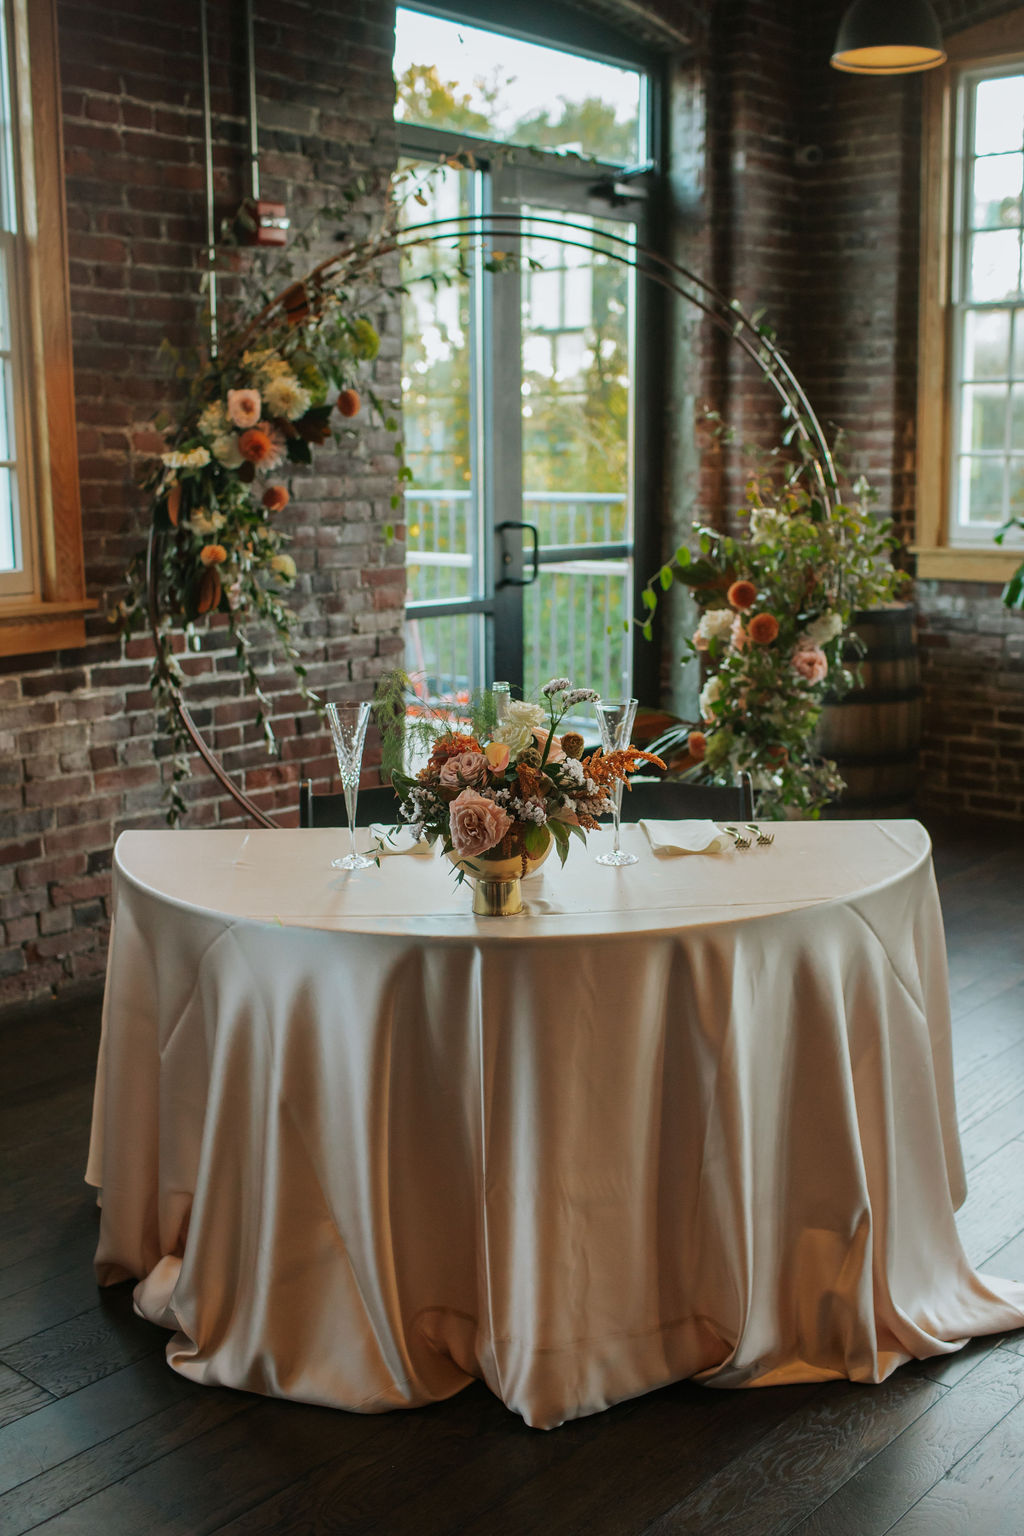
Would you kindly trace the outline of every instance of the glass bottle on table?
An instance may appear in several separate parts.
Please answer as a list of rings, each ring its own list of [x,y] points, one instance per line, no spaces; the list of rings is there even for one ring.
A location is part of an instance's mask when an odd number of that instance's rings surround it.
[[[595,706],[601,734],[602,749],[605,755],[622,750],[629,746],[638,703],[635,699],[623,699],[599,700]],[[620,849],[620,822],[623,782],[618,780],[609,794],[613,806],[614,838],[612,850],[597,856],[596,863],[618,867],[638,863],[637,855]]]
[[[347,812],[350,841],[350,853],[332,860],[332,868],[353,870],[370,867],[374,861],[357,852],[355,834],[357,800],[365,738],[371,707],[369,702],[356,703],[328,704],[326,708],[327,719],[338,763]]]

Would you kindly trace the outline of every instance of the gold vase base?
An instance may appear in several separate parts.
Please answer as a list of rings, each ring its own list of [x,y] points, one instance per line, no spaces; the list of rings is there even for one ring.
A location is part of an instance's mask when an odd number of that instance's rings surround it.
[[[484,916],[507,916],[519,914],[524,910],[520,877],[507,880],[491,880],[477,879],[473,881],[474,889],[472,909],[475,915]]]

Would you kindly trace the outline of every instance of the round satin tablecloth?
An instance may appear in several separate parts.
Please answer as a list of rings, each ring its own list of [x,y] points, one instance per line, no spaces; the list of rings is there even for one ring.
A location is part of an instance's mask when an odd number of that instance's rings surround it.
[[[137,1309],[174,1331],[167,1358],[192,1379],[368,1412],[444,1399],[477,1376],[532,1425],[548,1427],[685,1376],[733,1387],[844,1377],[877,1382],[907,1358],[949,1352],[970,1336],[1024,1324],[1024,1288],[974,1274],[958,1241],[953,1212],[965,1194],[953,1099],[945,947],[927,836],[916,822],[780,824],[771,849],[655,857],[640,826],[622,830],[640,862],[620,870],[594,864],[608,832],[523,884],[529,910],[513,919],[477,919],[446,861],[410,852],[351,875],[330,869],[347,831],[126,832],[115,848],[115,907],[88,1179],[103,1190],[97,1273],[104,1284],[135,1276]]]

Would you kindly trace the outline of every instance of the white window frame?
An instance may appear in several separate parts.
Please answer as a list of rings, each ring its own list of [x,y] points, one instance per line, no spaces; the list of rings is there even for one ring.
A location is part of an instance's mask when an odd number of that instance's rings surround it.
[[[973,306],[961,298],[968,234],[965,217],[967,129],[963,107],[967,87],[980,78],[1024,71],[1024,8],[947,38],[947,65],[923,78],[924,108],[922,155],[922,206],[917,458],[917,575],[923,578],[1004,582],[1020,563],[1020,540],[1002,550],[991,537],[997,529],[963,529],[957,525],[954,467],[958,459],[962,313]],[[1024,311],[1024,299],[1012,306]]]

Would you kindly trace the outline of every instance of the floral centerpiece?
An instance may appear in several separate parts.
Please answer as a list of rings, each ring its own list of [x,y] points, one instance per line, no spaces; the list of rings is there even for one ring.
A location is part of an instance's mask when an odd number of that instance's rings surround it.
[[[682,660],[700,659],[703,683],[699,701],[700,720],[669,731],[653,744],[682,776],[732,784],[741,771],[751,774],[760,814],[781,816],[790,808],[813,816],[844,787],[837,765],[817,752],[814,738],[827,697],[839,698],[855,684],[847,658],[859,645],[849,628],[854,611],[894,600],[906,578],[892,566],[893,536],[870,508],[868,488],[860,481],[850,502],[827,507],[806,480],[806,465],[788,466],[783,484],[764,471],[749,482],[745,531],[731,536],[694,523],[696,553],[683,546],[645,589],[647,635],[659,592],[679,580],[692,590],[702,611]]]
[[[612,808],[609,791],[645,761],[664,769],[663,761],[632,746],[606,755],[599,749],[585,756],[583,735],[573,730],[559,730],[566,716],[578,705],[599,699],[593,690],[574,687],[568,678],[554,678],[541,689],[542,704],[526,700],[509,700],[501,716],[493,694],[483,693],[468,719],[417,720],[412,734],[428,752],[427,761],[414,777],[392,767],[391,779],[399,799],[399,815],[417,835],[440,844],[462,877],[475,879],[474,910],[482,915],[521,911],[520,879],[538,868],[554,846],[563,865],[573,836],[582,840]]]

